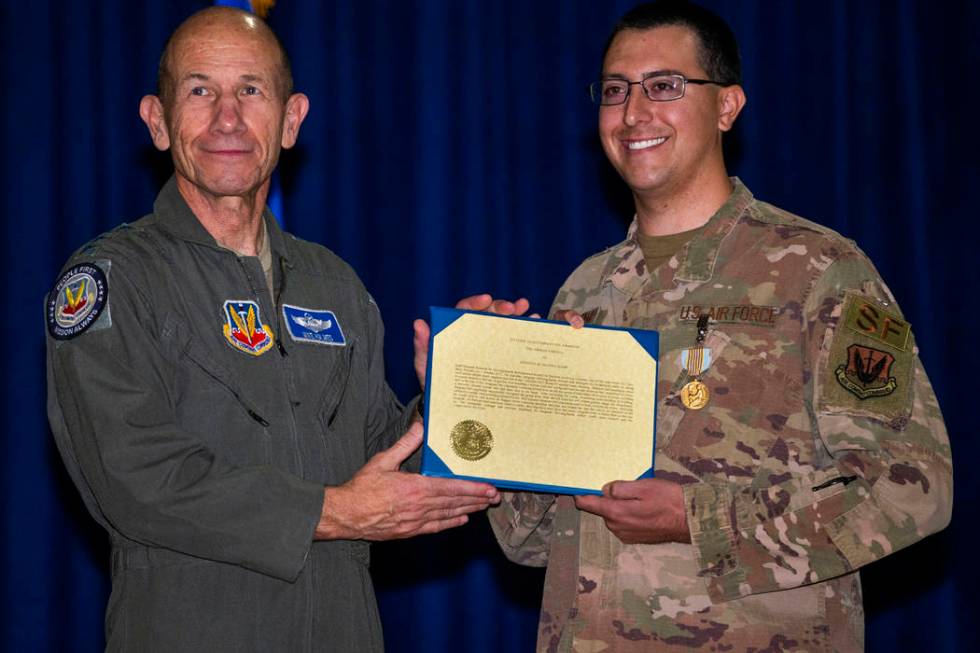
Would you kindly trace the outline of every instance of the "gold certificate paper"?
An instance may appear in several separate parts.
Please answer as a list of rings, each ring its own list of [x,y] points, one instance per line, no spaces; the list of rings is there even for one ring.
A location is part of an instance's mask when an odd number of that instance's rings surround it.
[[[596,493],[609,481],[652,476],[654,452],[658,333],[651,331],[595,326],[575,329],[563,322],[510,317],[433,307],[425,406],[425,439],[422,474],[485,480],[501,487],[573,494]]]

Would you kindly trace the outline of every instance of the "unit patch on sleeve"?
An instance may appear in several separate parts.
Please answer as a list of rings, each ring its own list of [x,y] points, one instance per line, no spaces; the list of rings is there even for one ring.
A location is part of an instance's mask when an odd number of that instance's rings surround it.
[[[93,263],[82,263],[72,267],[64,273],[48,296],[46,304],[46,318],[49,335],[58,340],[66,340],[79,335],[95,325],[103,314],[108,297],[108,285],[106,276],[102,269]],[[100,324],[107,326],[108,313]]]
[[[324,345],[339,346],[346,346],[346,340],[336,316],[332,311],[321,309],[313,309],[283,304],[283,314],[286,328],[293,340],[297,342],[307,342]]]
[[[821,406],[832,410],[855,411],[890,422],[908,415],[912,409],[915,357],[910,325],[899,315],[884,308],[884,303],[860,294],[849,292],[845,295],[839,319],[831,339],[824,346],[828,348],[820,382]]]
[[[226,300],[224,304],[225,323],[223,329],[225,338],[232,347],[249,355],[258,356],[269,350],[274,344],[274,335],[270,327],[262,321],[258,303],[250,300]]]
[[[847,364],[838,366],[835,373],[838,381],[843,387],[861,399],[886,396],[894,392],[897,386],[896,378],[889,374],[896,358],[889,353],[873,348],[852,344],[847,347]]]

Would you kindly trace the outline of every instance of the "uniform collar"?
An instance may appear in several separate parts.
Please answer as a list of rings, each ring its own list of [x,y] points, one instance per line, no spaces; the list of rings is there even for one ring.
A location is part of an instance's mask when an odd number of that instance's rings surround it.
[[[664,287],[669,287],[672,281],[695,282],[704,282],[712,277],[720,248],[723,241],[731,232],[741,216],[754,200],[750,190],[736,177],[732,177],[733,191],[725,202],[705,225],[704,229],[666,263],[658,268],[658,277]],[[636,237],[638,226],[635,216],[627,233],[627,239],[612,251],[603,276],[615,286],[630,296],[639,290],[647,280],[645,259]]]
[[[160,225],[177,238],[190,242],[224,250],[207,231],[188,205],[178,189],[175,176],[172,176],[162,188],[154,203],[154,214],[158,216]],[[265,223],[272,253],[288,260],[288,251],[284,235],[271,211],[265,206],[262,218]]]

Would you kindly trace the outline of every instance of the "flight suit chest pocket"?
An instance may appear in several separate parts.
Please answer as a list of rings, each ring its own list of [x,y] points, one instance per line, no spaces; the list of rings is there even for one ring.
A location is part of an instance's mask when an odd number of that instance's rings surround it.
[[[345,348],[336,350],[336,359],[323,378],[317,413],[325,464],[325,484],[335,484],[346,482],[363,464],[364,454],[363,423],[367,399],[354,390],[360,388],[357,351],[359,346],[356,340],[349,340]]]
[[[270,424],[263,412],[267,412],[230,368],[178,319],[167,316],[161,334],[173,354],[173,404],[178,424],[181,428],[198,436],[207,447],[216,455],[233,464],[251,465],[269,463]]]
[[[320,419],[325,428],[331,428],[337,420],[346,399],[355,362],[355,352],[358,348],[356,339],[349,339],[345,347],[339,348],[332,348],[326,352],[319,352],[316,370],[320,383],[320,387],[316,394],[318,398],[318,410]]]

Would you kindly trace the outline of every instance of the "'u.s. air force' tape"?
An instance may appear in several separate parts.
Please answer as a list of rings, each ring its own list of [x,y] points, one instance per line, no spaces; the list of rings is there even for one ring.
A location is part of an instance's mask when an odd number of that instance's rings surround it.
[[[346,346],[346,340],[336,316],[332,311],[327,310],[306,308],[284,304],[283,309],[284,322],[291,338],[297,342],[308,342],[318,344],[336,346]]]
[[[103,320],[99,320],[107,306],[108,294],[108,284],[106,275],[100,267],[93,263],[81,263],[73,266],[64,273],[48,296],[46,304],[46,319],[49,335],[58,340],[66,340],[81,334],[98,323],[103,326],[109,325],[107,312]]]

